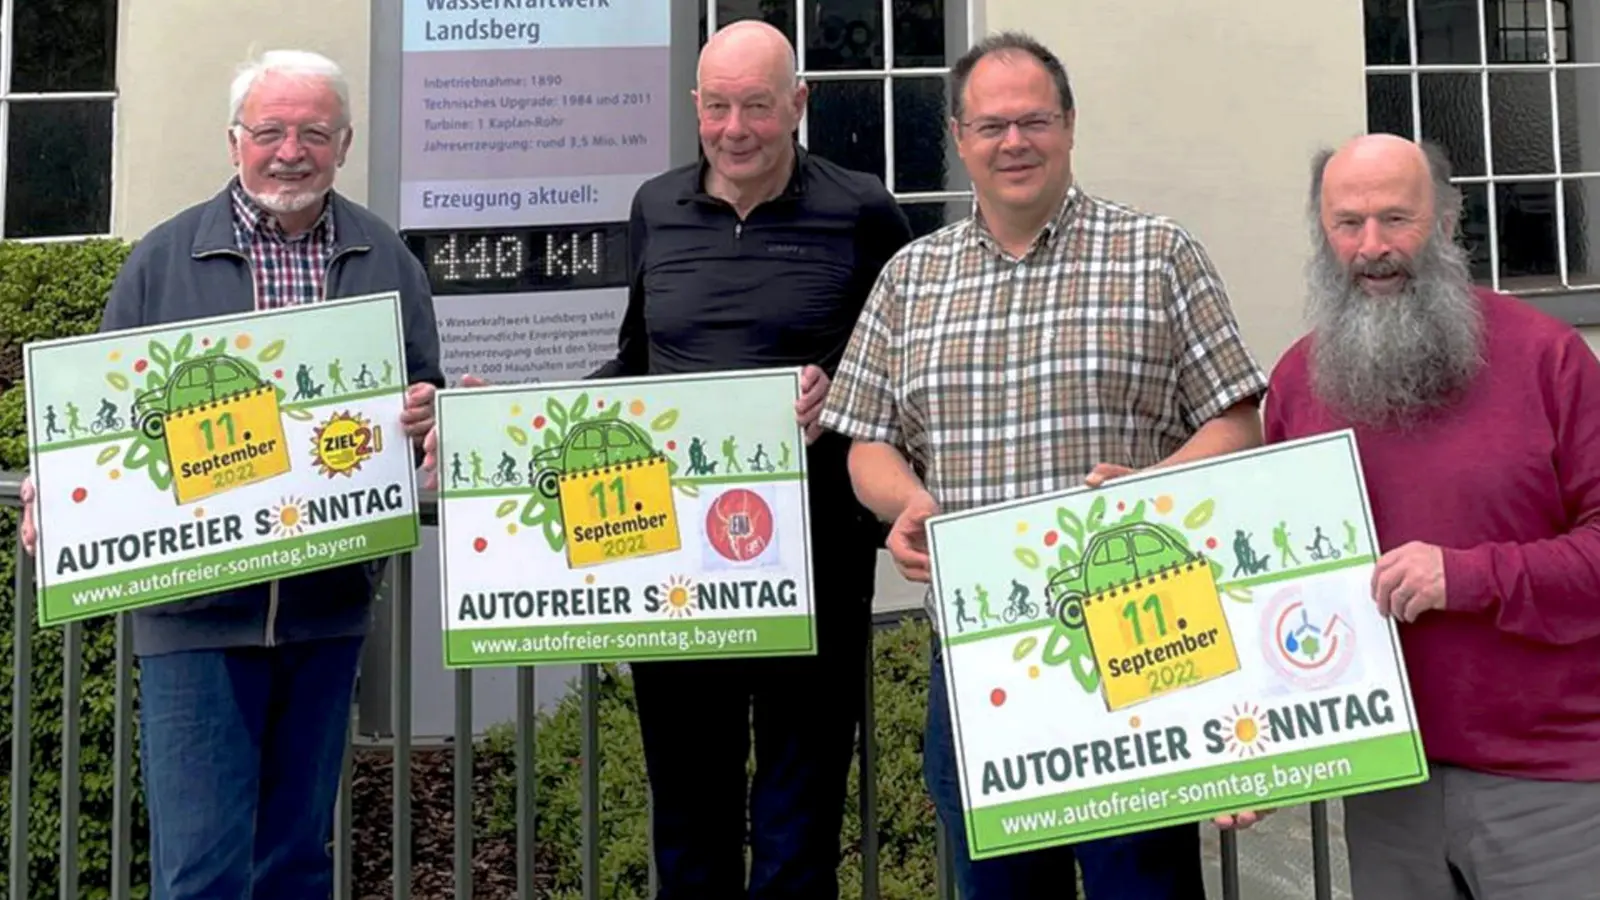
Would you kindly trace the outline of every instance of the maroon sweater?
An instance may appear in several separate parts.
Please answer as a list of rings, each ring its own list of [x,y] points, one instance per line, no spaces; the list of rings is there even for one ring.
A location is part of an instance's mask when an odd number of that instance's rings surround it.
[[[1455,408],[1411,433],[1356,427],[1356,437],[1382,551],[1416,540],[1443,547],[1446,606],[1399,627],[1425,751],[1433,761],[1499,774],[1551,780],[1600,781],[1600,363],[1575,330],[1512,297],[1479,290],[1485,316],[1487,365]],[[1349,428],[1314,397],[1308,378],[1308,337],[1303,337],[1275,366],[1266,403],[1265,432],[1268,443]]]

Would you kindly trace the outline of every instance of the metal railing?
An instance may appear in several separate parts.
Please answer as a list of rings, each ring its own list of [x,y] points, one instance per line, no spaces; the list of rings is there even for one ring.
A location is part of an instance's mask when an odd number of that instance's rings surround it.
[[[387,634],[390,657],[393,773],[391,808],[392,897],[411,898],[413,821],[411,805],[412,722],[411,591],[409,559],[401,556],[389,568]],[[33,560],[18,546],[0,549],[15,553],[10,811],[7,828],[9,900],[30,898],[29,817],[32,795],[31,658],[34,636]],[[126,615],[115,617],[115,671],[110,900],[130,900],[132,884],[145,882],[146,872],[132,872],[133,730],[133,657]],[[63,664],[59,859],[72,862],[78,859],[81,777],[80,734],[83,676],[83,622],[61,626]],[[453,740],[453,897],[474,896],[473,681],[470,669],[454,672],[455,720]],[[535,668],[519,667],[516,674],[515,756],[517,897],[521,900],[535,898]],[[585,900],[601,898],[598,680],[596,666],[581,667],[582,885]],[[863,899],[876,900],[879,882],[876,747],[873,687],[869,669],[858,750]],[[334,896],[342,900],[353,898],[352,756],[357,740],[346,751],[332,839],[335,874]],[[1328,811],[1324,803],[1310,804],[1315,898],[1332,900],[1332,876]],[[1225,900],[1240,898],[1238,835],[1221,832],[1221,887]],[[957,897],[944,832],[935,819],[939,900]],[[18,508],[21,475],[0,471],[0,507]],[[58,898],[78,898],[79,868],[73,863],[59,866]],[[419,503],[424,524],[436,522],[436,499],[425,492]]]

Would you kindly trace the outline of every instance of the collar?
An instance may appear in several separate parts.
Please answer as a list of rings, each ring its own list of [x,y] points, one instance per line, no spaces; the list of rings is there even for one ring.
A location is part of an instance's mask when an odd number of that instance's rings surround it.
[[[240,179],[236,174],[229,182],[228,191],[232,204],[232,212],[236,221],[246,232],[263,234],[274,240],[284,243],[294,243],[302,241],[319,240],[330,244],[334,243],[334,224],[331,199],[324,195],[321,214],[309,229],[294,237],[288,237],[274,215],[244,190]]]
[[[237,253],[235,201],[232,196],[236,175],[224,188],[199,206],[198,216],[191,248],[191,255],[196,258],[223,252]],[[373,243],[373,237],[357,208],[336,190],[329,190],[324,213],[330,224],[337,219],[338,225],[337,234],[330,226],[327,238],[330,246],[335,254],[348,250],[367,250]]]
[[[705,188],[706,180],[710,168],[702,147],[696,165],[691,168],[692,179],[681,186],[677,200],[681,204],[696,202],[723,204],[727,202],[710,194]],[[806,172],[809,160],[809,152],[796,140],[792,139],[791,144],[794,151],[793,166],[788,182],[780,193],[766,203],[783,200],[792,200],[801,197],[806,191]]]
[[[1076,181],[1072,181],[1057,211],[1045,224],[1024,256],[1028,255],[1040,246],[1053,249],[1057,241],[1069,228],[1084,196]],[[994,253],[1002,255],[1006,253],[985,223],[975,195],[972,205],[972,223],[971,240]]]

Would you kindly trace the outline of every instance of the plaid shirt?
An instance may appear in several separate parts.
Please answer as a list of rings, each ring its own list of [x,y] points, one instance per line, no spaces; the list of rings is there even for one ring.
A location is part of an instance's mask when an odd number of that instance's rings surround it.
[[[312,228],[292,238],[286,235],[273,215],[247,194],[236,176],[231,185],[234,230],[237,246],[250,260],[255,288],[255,308],[261,310],[318,302],[324,299],[326,271],[334,249],[335,231],[331,204],[325,204],[323,212]]]
[[[1239,401],[1260,398],[1267,378],[1244,345],[1222,283],[1203,249],[1180,225],[1087,195],[1073,185],[1057,215],[1020,260],[1006,253],[976,215],[912,242],[886,265],[868,301],[830,388],[821,424],[859,441],[888,442],[905,454],[942,510],[952,512],[1078,486],[1097,462],[1144,468],[1174,453],[1203,424]]]

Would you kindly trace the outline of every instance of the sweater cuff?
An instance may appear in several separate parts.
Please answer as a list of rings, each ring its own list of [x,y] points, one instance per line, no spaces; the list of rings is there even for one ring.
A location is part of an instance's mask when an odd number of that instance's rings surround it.
[[[1442,562],[1445,584],[1447,610],[1462,612],[1483,612],[1491,605],[1489,569],[1486,548],[1462,549],[1442,548]]]

